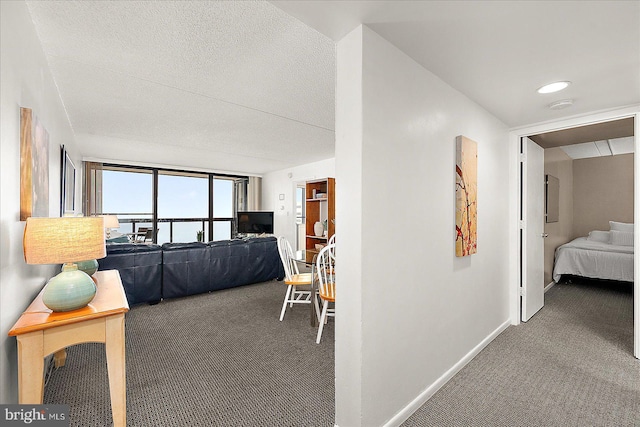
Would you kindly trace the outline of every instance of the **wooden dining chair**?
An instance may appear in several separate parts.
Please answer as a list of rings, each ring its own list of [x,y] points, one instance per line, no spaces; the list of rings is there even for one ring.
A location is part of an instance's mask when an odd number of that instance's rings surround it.
[[[287,286],[287,290],[285,296],[280,316],[280,321],[283,320],[287,306],[293,307],[293,304],[311,304],[312,300],[311,295],[311,290],[303,289],[299,289],[299,287],[308,286],[312,285],[312,277],[311,273],[300,273],[296,262],[293,257],[291,246],[285,237],[281,236],[277,240],[278,251],[284,268],[285,274],[284,282]]]
[[[335,317],[335,308],[329,308],[329,303],[335,303],[335,244],[329,244],[322,249],[316,260],[316,272],[318,279],[318,295],[323,302],[322,312],[320,317],[316,343],[319,344],[320,342],[324,326],[327,321],[328,317]]]
[[[336,235],[334,234],[329,238],[328,243],[328,245],[330,245],[334,248],[330,251],[330,255],[333,260],[335,260],[335,249]]]

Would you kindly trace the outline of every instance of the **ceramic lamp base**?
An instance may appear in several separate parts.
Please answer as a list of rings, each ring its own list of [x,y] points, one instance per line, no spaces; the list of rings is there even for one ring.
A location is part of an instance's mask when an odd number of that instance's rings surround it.
[[[78,270],[85,272],[87,275],[91,276],[97,272],[99,266],[98,261],[94,259],[95,260],[91,260],[81,261],[75,263],[77,266]]]
[[[96,291],[96,286],[93,280],[87,274],[82,271],[78,270],[76,264],[65,264],[61,273],[49,280],[44,290],[42,297],[43,303],[49,308],[55,312],[64,312],[78,309],[84,307],[94,298]]]

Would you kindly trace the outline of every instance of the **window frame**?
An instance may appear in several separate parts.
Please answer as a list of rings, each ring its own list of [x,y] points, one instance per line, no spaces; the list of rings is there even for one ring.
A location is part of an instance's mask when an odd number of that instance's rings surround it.
[[[238,211],[246,210],[246,197],[242,197],[242,192],[246,193],[249,177],[244,175],[207,172],[192,170],[153,167],[138,165],[126,165],[111,163],[105,163],[85,162],[86,174],[85,187],[86,191],[84,211],[91,215],[117,215],[126,213],[110,212],[102,212],[102,170],[139,173],[149,173],[153,175],[152,184],[152,211],[153,243],[157,243],[157,232],[159,223],[168,222],[172,223],[171,219],[163,219],[158,217],[158,198],[159,192],[158,183],[160,174],[165,175],[204,178],[208,179],[208,218],[179,218],[185,222],[203,222],[203,228],[207,222],[209,240],[213,239],[214,222],[230,222],[230,235],[233,239],[237,233],[237,224],[236,217]],[[232,182],[232,217],[214,217],[214,180],[228,180]],[[170,231],[170,241],[174,240]],[[100,202],[96,202],[98,193]],[[134,229],[136,222],[132,220]]]

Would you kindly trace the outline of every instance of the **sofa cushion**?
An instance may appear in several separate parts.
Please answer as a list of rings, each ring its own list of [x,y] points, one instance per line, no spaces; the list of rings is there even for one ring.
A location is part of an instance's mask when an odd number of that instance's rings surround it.
[[[227,247],[231,245],[240,245],[244,244],[244,240],[242,239],[231,239],[229,240],[221,240],[208,242],[207,245],[210,247]]]
[[[163,259],[163,298],[172,298],[203,293],[210,291],[210,274],[209,249],[206,244],[199,242],[194,242],[190,243],[166,243],[162,245],[164,254]]]
[[[119,271],[127,299],[130,305],[146,302],[156,302],[162,299],[162,269],[163,251],[159,245],[134,244],[106,244],[107,253],[106,257],[98,260],[100,270],[107,270],[114,269]]]
[[[246,271],[249,260],[245,242],[240,239],[209,242],[210,260],[210,290],[219,290],[247,284],[250,279],[250,274]]]
[[[284,269],[281,262],[277,247],[277,239],[274,237],[260,237],[247,239],[246,240],[249,250],[249,256],[252,261],[251,265],[252,271],[252,279],[256,282],[260,282],[275,279],[281,280],[284,276]]]
[[[107,255],[112,254],[121,253],[144,252],[152,252],[162,250],[162,248],[160,245],[152,244],[146,244],[124,243],[106,243],[106,249]]]
[[[196,248],[204,248],[208,245],[207,244],[200,242],[189,242],[185,243],[164,243],[161,248],[165,251],[181,250],[185,249]]]

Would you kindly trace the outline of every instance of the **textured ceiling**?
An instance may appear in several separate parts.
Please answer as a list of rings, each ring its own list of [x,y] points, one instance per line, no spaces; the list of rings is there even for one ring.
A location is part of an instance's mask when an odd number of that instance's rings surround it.
[[[334,111],[335,57],[333,41],[266,2],[139,1],[119,2],[97,1],[27,1],[29,9],[73,128],[85,157],[259,174],[334,156]]]
[[[271,1],[283,10],[337,41],[362,22],[443,80],[482,106],[512,128],[576,115],[640,103],[640,1],[338,1],[290,1]],[[568,89],[554,94],[538,95],[535,90],[543,85],[557,80],[568,80],[573,83]],[[561,110],[549,110],[548,104],[567,98],[574,99],[573,107]]]
[[[435,74],[512,127],[516,127],[611,108],[640,104],[640,1],[507,1],[284,1],[26,1],[83,154],[92,158],[256,174],[334,157],[335,42],[363,22]],[[574,83],[565,91],[541,96],[534,91],[543,84],[557,80],[569,80]],[[550,111],[548,103],[573,97],[573,107]]]

